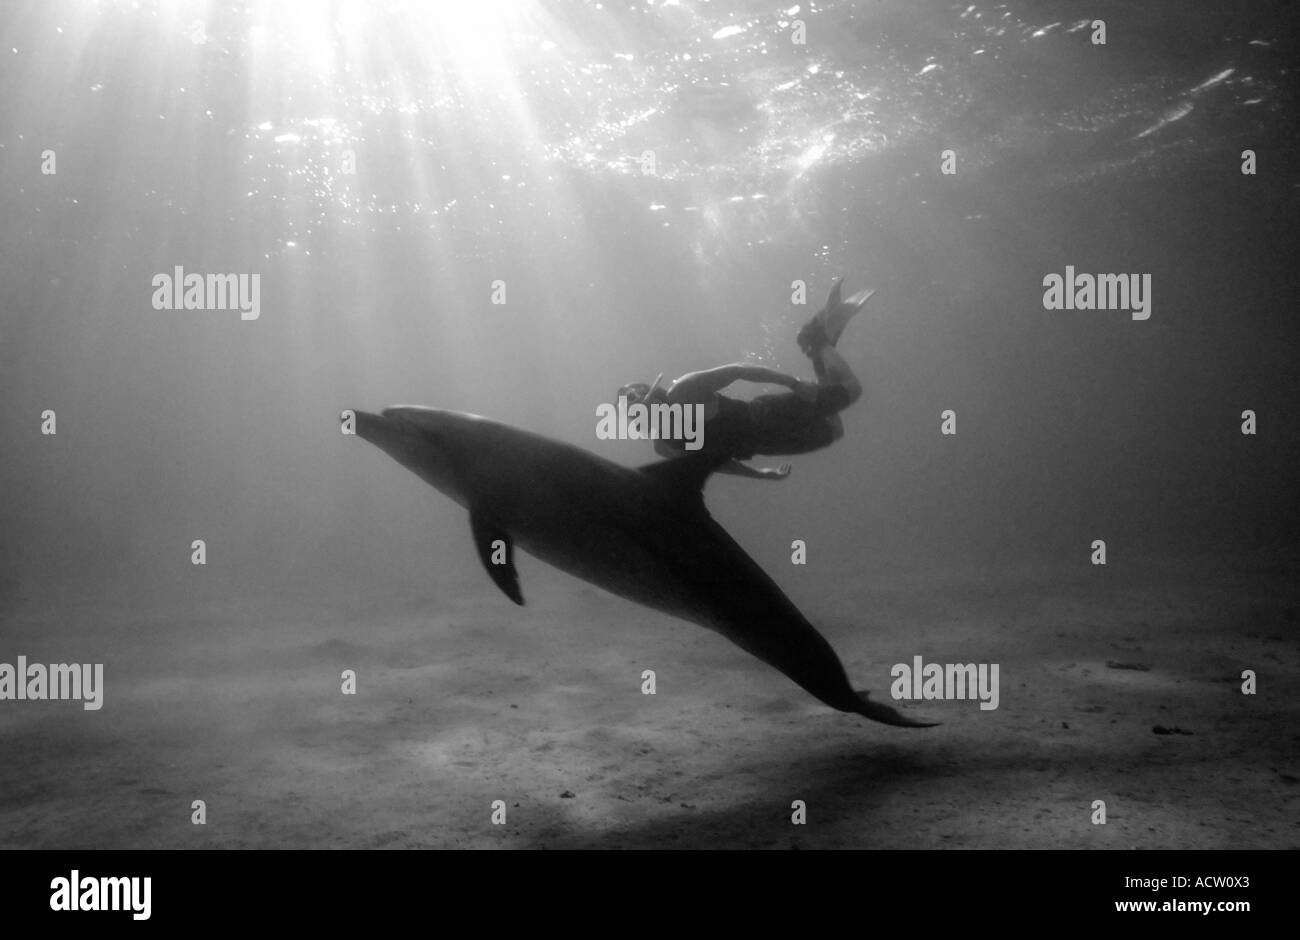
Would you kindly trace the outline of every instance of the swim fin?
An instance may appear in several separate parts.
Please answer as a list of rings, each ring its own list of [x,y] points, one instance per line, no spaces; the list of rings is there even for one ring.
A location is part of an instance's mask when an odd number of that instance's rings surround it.
[[[858,313],[874,293],[875,289],[865,289],[844,300],[839,299],[839,283],[837,282],[831,293],[826,306],[819,314],[822,324],[822,332],[830,345],[835,346],[843,331],[854,315]]]

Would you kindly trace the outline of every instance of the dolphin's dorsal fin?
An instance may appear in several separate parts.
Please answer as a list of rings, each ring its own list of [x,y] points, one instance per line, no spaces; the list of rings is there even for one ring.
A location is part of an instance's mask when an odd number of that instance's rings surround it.
[[[479,558],[493,581],[513,602],[520,606],[524,605],[517,572],[513,560],[513,544],[509,534],[478,511],[471,509],[470,514],[471,532]]]
[[[698,496],[708,476],[729,458],[725,454],[689,455],[678,458],[673,458],[641,466],[639,470],[667,489],[680,494]]]

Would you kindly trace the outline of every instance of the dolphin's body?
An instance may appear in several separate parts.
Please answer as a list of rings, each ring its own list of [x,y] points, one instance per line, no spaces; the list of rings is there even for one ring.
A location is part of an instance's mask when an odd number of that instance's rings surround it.
[[[356,432],[469,511],[472,535],[481,560],[493,581],[517,604],[523,603],[513,559],[514,545],[568,573],[629,600],[712,629],[780,671],[829,706],[894,726],[924,726],[852,689],[833,649],[776,585],[707,512],[700,489],[718,461],[690,456],[634,469],[620,466],[576,447],[474,415],[417,407],[394,407],[378,415],[356,411]]]

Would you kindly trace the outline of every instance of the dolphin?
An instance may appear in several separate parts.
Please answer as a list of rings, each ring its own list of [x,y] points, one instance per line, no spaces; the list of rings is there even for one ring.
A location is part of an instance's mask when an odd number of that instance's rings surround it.
[[[711,629],[778,670],[828,706],[893,726],[928,727],[853,689],[834,650],[771,579],[708,513],[702,498],[702,485],[724,457],[691,455],[634,468],[621,466],[577,447],[472,414],[401,405],[376,414],[355,410],[355,432],[468,510],[471,533],[477,553],[492,581],[516,604],[524,604],[513,554],[516,547],[559,569],[628,600]]]

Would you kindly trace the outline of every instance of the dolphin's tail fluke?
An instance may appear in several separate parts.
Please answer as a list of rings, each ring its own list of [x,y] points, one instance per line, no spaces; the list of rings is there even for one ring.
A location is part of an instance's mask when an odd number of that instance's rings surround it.
[[[876,722],[899,727],[934,727],[939,723],[923,722],[908,718],[895,709],[887,705],[870,700],[868,691],[856,691],[857,699],[856,707],[849,710],[862,715]]]

